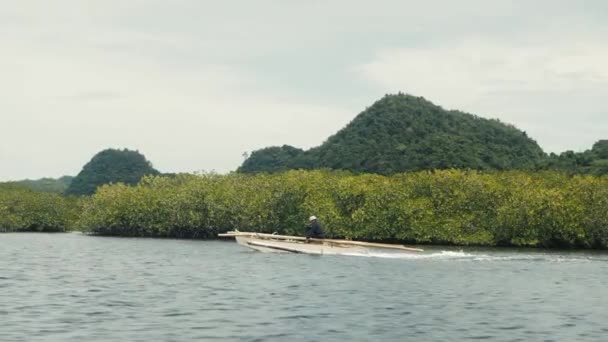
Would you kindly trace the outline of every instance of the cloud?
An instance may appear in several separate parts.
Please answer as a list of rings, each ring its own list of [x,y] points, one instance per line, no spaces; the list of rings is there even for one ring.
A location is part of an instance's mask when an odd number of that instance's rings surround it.
[[[423,49],[417,48],[399,48],[382,50],[370,61],[353,68],[359,76],[387,92],[403,91],[425,97],[447,108],[464,110],[488,117],[497,117],[527,130],[549,151],[562,151],[572,146],[572,141],[589,131],[594,133],[577,146],[589,147],[593,140],[601,139],[602,132],[596,131],[598,114],[608,112],[608,105],[599,100],[608,96],[608,46],[602,40],[574,42],[567,41],[551,41],[535,44],[518,44],[481,39],[467,39],[449,44],[444,44]]]
[[[110,100],[119,99],[125,96],[125,94],[113,91],[107,90],[98,90],[96,91],[79,92],[71,96],[66,97],[69,99],[77,101],[105,101]]]
[[[0,165],[0,180],[73,174],[99,150],[109,147],[138,148],[163,171],[233,170],[241,163],[241,153],[270,145],[290,144],[305,148],[317,145],[385,93],[402,91],[424,96],[442,106],[500,118],[528,131],[546,150],[585,149],[608,132],[606,93],[606,2],[592,0],[577,2],[556,0],[508,1],[465,0],[457,2],[440,1],[384,0],[373,2],[338,0],[300,2],[276,0],[244,1],[162,0],[98,1],[62,0],[47,2],[25,0],[6,4],[0,14],[0,93]]]
[[[455,45],[449,45],[423,49],[389,49],[380,51],[374,60],[357,67],[356,71],[367,80],[385,88],[400,89],[435,97],[443,103],[459,106],[468,106],[486,96],[491,96],[501,92],[535,92],[539,91],[558,92],[578,91],[581,87],[595,88],[608,83],[608,47],[601,44],[588,44],[545,46],[512,46],[489,42],[462,42]]]
[[[310,147],[320,143],[352,117],[352,113],[338,106],[319,105],[284,96],[275,96],[255,87],[256,79],[248,73],[229,65],[203,63],[190,67],[150,57],[146,59],[134,52],[67,49],[38,51],[35,47],[14,45],[13,56],[21,56],[19,70],[0,65],[0,72],[18,81],[17,86],[5,83],[3,90],[10,95],[2,103],[4,113],[0,127],[0,142],[24,157],[2,156],[0,178],[34,178],[75,173],[97,152],[107,147],[140,149],[160,170],[167,172],[194,171],[203,169],[224,172],[232,170],[242,162],[241,153],[270,145],[291,144],[302,147]],[[164,40],[160,39],[152,46],[157,49],[164,47]],[[23,161],[32,156],[36,163]]]

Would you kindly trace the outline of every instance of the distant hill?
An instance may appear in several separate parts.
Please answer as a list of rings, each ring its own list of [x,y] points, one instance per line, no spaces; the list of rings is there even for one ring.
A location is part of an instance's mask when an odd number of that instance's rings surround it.
[[[291,169],[312,169],[319,163],[315,160],[310,159],[308,164],[302,160],[312,154],[304,152],[304,150],[287,145],[282,146],[270,147],[261,149],[253,152],[250,157],[246,159],[242,166],[236,172],[250,173],[261,172],[276,172]]]
[[[237,171],[246,173],[269,172],[291,169],[327,168],[384,174],[407,171],[453,168],[487,170],[533,169],[547,157],[537,143],[520,130],[511,125],[458,111],[447,111],[423,98],[409,95],[399,94],[386,96],[361,113],[345,127],[319,146],[306,151],[291,146],[271,147],[254,151]]]
[[[64,176],[57,179],[51,178],[45,178],[34,180],[30,180],[28,179],[19,181],[11,182],[11,183],[23,186],[36,191],[53,193],[57,193],[61,194],[65,192],[71,183],[74,177],[70,176]]]
[[[601,140],[596,142],[590,150],[578,153],[571,151],[564,152],[559,155],[551,154],[541,166],[540,169],[548,169],[564,171],[569,173],[584,174],[604,175],[608,174],[608,140]]]
[[[122,182],[131,185],[135,185],[145,175],[158,175],[159,173],[144,156],[137,151],[112,149],[108,149],[98,153],[87,163],[76,177],[72,181],[66,192],[67,195],[90,195],[94,193],[98,186],[105,184]]]

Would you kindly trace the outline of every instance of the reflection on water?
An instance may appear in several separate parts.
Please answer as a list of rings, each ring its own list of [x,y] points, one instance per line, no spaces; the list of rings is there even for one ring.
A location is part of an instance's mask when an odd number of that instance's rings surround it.
[[[558,340],[601,341],[608,331],[608,271],[608,255],[603,253],[547,252],[526,250],[429,248],[422,254],[377,253],[365,256],[311,256],[296,254],[267,254],[250,251],[232,242],[105,238],[68,234],[0,234],[0,341],[195,341],[202,340],[287,341],[401,340],[414,339],[421,341],[483,339],[502,341]]]

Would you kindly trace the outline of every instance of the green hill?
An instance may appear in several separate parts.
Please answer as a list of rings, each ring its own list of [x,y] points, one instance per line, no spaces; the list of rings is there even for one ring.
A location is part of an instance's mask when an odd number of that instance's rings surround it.
[[[124,183],[130,185],[135,185],[145,175],[158,175],[159,173],[144,156],[137,151],[111,149],[107,149],[97,154],[84,166],[82,170],[72,181],[66,192],[69,195],[88,195],[93,194],[98,187],[104,184],[115,183]]]
[[[384,174],[407,171],[450,168],[488,170],[534,169],[546,156],[538,144],[524,133],[511,125],[458,111],[447,111],[421,97],[398,94],[386,96],[361,113],[345,127],[319,146],[306,151],[289,146],[272,147],[254,151],[237,171],[246,173],[269,172],[291,169],[325,168]]]
[[[301,149],[286,145],[281,146],[271,147],[261,149],[253,152],[249,158],[247,158],[241,167],[236,171],[245,173],[264,172],[275,172],[284,171],[290,169],[296,169],[300,168],[305,169],[313,169],[317,164],[313,161],[307,166],[302,165],[302,163],[297,161],[310,154]]]
[[[61,194],[65,192],[69,186],[71,182],[74,177],[70,176],[64,176],[57,179],[53,178],[45,178],[34,180],[29,179],[13,182],[12,183],[26,187],[35,191],[55,193]]]
[[[608,140],[600,140],[593,145],[592,149],[578,153],[571,151],[564,152],[559,155],[551,154],[547,160],[541,165],[540,169],[547,169],[564,171],[569,173],[603,175],[608,174]]]

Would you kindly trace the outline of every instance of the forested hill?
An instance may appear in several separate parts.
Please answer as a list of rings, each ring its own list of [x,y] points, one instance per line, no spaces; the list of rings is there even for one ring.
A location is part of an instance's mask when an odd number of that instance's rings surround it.
[[[320,146],[306,151],[289,146],[272,147],[254,151],[238,170],[246,173],[279,171],[289,169],[302,169],[325,168],[385,174],[407,171],[450,168],[488,170],[533,169],[547,157],[537,143],[515,127],[496,120],[491,120],[458,111],[447,111],[421,97],[398,94],[386,96],[358,115],[355,119]]]
[[[74,177],[68,176],[64,176],[57,179],[53,178],[45,178],[34,180],[27,179],[25,180],[10,182],[19,185],[23,186],[36,191],[45,192],[56,193],[60,194],[64,193],[69,186],[73,178]]]
[[[82,170],[72,181],[66,192],[69,195],[89,195],[94,193],[98,186],[111,183],[124,183],[130,185],[136,185],[144,175],[158,175],[159,173],[144,156],[137,151],[112,149],[108,149],[98,153],[84,166]]]
[[[560,170],[572,174],[584,174],[603,175],[608,174],[608,140],[601,140],[596,142],[591,149],[583,152],[566,151],[558,155],[552,153],[540,167],[542,169]]]

